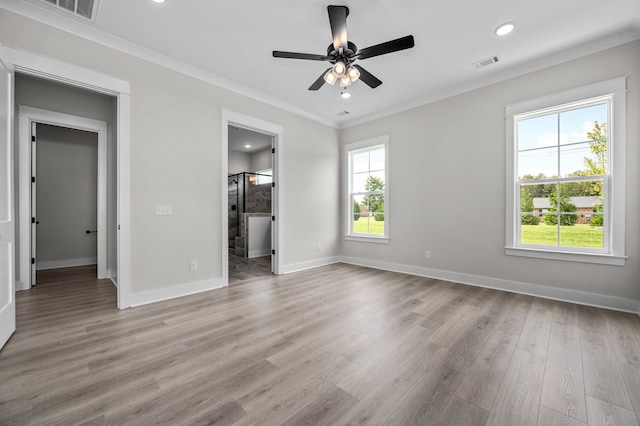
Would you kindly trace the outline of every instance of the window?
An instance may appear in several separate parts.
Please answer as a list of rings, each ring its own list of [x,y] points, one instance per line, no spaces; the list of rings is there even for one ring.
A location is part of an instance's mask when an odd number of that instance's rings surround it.
[[[621,78],[533,100],[507,106],[507,229],[506,254],[585,262],[624,265],[624,214],[625,79]]]
[[[256,184],[260,185],[261,184],[265,184],[272,183],[272,169],[267,169],[265,170],[261,170],[256,172],[256,177],[257,179]]]
[[[345,230],[348,239],[379,242],[388,242],[389,215],[388,194],[388,135],[376,138],[345,145],[347,189]]]

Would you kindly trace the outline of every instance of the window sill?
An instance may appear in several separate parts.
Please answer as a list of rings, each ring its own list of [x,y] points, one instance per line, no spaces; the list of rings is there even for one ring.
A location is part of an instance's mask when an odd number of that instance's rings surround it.
[[[366,242],[384,244],[389,244],[390,240],[386,237],[363,236],[348,235],[343,236],[347,241],[351,241]]]
[[[505,255],[555,260],[575,262],[621,266],[625,266],[627,257],[607,254],[591,253],[563,252],[528,248],[512,247],[505,247]]]

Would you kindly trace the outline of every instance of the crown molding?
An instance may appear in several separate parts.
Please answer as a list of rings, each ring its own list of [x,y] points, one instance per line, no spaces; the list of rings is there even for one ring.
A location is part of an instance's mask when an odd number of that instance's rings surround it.
[[[0,0],[0,8],[96,43],[164,67],[202,81],[300,116],[333,128],[339,128],[339,122],[329,120],[266,94],[186,63],[143,47],[136,44],[108,34],[70,17],[58,14],[26,2],[15,0]]]

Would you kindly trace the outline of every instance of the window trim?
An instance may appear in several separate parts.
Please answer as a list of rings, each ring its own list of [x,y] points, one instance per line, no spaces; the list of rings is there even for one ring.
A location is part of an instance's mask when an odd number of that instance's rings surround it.
[[[389,134],[383,135],[359,141],[350,143],[344,145],[343,156],[343,199],[344,203],[343,226],[345,240],[354,241],[380,243],[389,243],[389,232],[390,226],[389,222],[390,214],[389,183]],[[384,202],[384,235],[366,234],[353,233],[352,225],[353,211],[353,206],[351,200],[351,175],[350,156],[351,152],[360,150],[369,149],[378,146],[384,146],[385,152],[385,171]]]
[[[510,104],[505,107],[506,163],[506,200],[505,204],[506,232],[505,254],[516,256],[611,265],[624,266],[626,262],[625,249],[625,213],[626,209],[625,192],[626,110],[626,76],[609,80],[521,102]],[[570,104],[589,103],[595,99],[610,97],[610,119],[612,125],[607,126],[611,141],[609,148],[609,173],[605,183],[608,187],[608,191],[605,215],[609,215],[609,228],[605,232],[607,252],[603,250],[598,251],[574,249],[569,247],[561,250],[548,246],[519,245],[518,215],[519,211],[519,197],[517,192],[520,186],[516,175],[517,151],[515,146],[516,116],[538,115],[560,109]]]

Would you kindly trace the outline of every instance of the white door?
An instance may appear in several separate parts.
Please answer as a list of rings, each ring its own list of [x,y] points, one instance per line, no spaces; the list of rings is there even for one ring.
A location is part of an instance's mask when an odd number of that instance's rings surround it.
[[[14,256],[15,251],[14,240],[13,176],[12,126],[13,122],[13,84],[12,75],[0,59],[0,349],[4,345],[15,330],[15,276],[14,267],[15,263]]]
[[[36,208],[36,143],[36,135],[37,123],[33,121],[31,123],[31,180],[31,276],[30,280],[31,286],[36,286],[36,227],[37,223]]]

